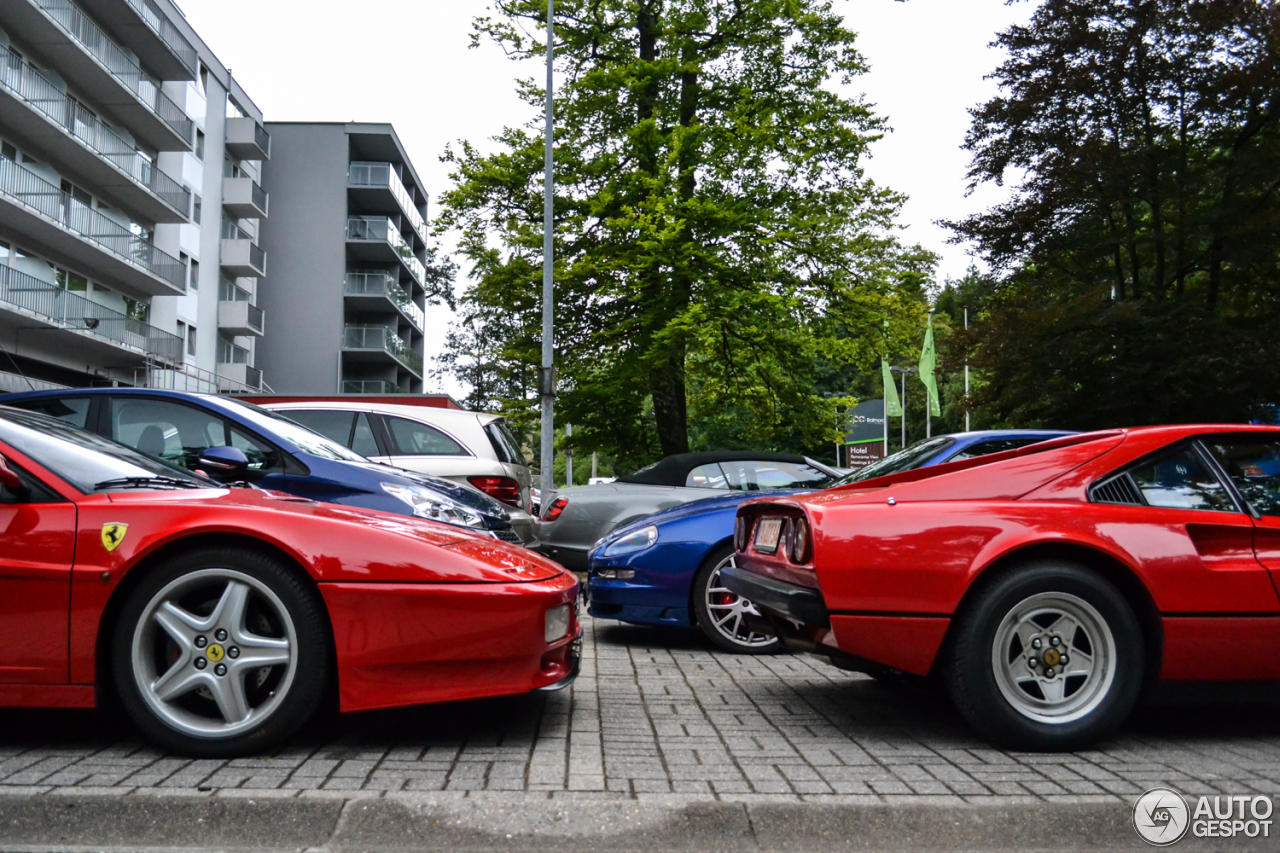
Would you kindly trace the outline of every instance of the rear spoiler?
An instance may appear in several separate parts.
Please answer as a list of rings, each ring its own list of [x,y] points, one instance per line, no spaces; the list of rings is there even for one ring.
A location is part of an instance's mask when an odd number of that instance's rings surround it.
[[[1057,449],[1099,441],[1110,440],[1126,435],[1126,430],[1106,430],[1062,436],[1011,450],[938,465],[919,468],[848,484],[829,490],[835,492],[878,489],[894,485],[914,482],[985,465]]]

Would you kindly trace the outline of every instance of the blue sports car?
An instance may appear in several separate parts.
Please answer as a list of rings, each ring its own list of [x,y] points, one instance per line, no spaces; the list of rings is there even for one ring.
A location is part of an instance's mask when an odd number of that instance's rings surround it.
[[[719,582],[720,569],[734,564],[732,539],[738,504],[761,493],[757,491],[732,491],[717,497],[680,505],[620,527],[598,542],[589,553],[586,591],[591,616],[637,624],[697,627],[718,647],[734,652],[770,653],[783,647],[775,637],[748,629],[743,615],[757,613],[751,603],[724,589]],[[1063,431],[1035,430],[992,430],[937,436],[919,442],[827,485],[833,487],[898,472],[1009,450],[1070,433]]]

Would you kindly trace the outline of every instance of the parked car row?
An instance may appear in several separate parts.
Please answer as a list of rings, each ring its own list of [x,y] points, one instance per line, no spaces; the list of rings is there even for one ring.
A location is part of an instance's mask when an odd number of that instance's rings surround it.
[[[346,711],[562,688],[573,681],[581,656],[577,577],[519,543],[507,507],[475,486],[372,462],[351,449],[274,412],[223,397],[134,389],[86,389],[0,397],[0,706],[85,707],[117,699],[142,731],[159,744],[191,756],[230,756],[269,748],[298,728],[327,700]],[[395,427],[361,414],[359,419],[395,437]]]

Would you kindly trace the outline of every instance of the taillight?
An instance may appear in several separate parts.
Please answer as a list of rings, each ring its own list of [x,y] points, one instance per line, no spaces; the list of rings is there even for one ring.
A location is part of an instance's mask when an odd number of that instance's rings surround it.
[[[566,498],[560,497],[547,506],[542,517],[542,521],[552,522],[558,519],[570,501]]]
[[[520,487],[516,480],[508,477],[490,476],[473,476],[468,478],[468,482],[473,486],[488,495],[503,503],[520,509]]]
[[[747,542],[747,531],[749,528],[749,524],[746,518],[742,516],[738,516],[736,520],[734,536],[734,545],[736,551],[745,551]]]
[[[809,525],[803,517],[792,522],[791,529],[789,556],[794,564],[805,564],[810,558],[811,550],[811,541]]]

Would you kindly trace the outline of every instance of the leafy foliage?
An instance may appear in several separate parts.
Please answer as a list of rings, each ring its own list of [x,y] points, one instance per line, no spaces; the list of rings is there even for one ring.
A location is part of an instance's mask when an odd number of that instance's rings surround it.
[[[931,253],[899,245],[892,228],[903,199],[865,178],[859,163],[885,126],[864,104],[834,91],[866,70],[850,32],[824,0],[563,0],[555,7],[558,69],[555,218],[557,364],[561,379],[556,420],[574,423],[574,445],[581,454],[601,449],[626,468],[693,447],[822,447],[836,437],[835,403],[849,392],[850,375],[873,365],[886,348],[898,350],[923,321],[923,288],[935,263]],[[473,386],[471,405],[503,408],[515,423],[532,431],[540,347],[543,145],[536,117],[527,127],[504,130],[497,153],[484,154],[466,142],[446,154],[456,184],[443,198],[442,228],[457,228],[472,277],[444,367]],[[496,0],[496,18],[477,20],[475,39],[492,38],[517,59],[543,56],[543,0]],[[528,80],[520,94],[539,118],[545,92]]]
[[[974,110],[966,147],[974,153],[970,175],[973,183],[1017,180],[1011,201],[956,224],[957,239],[974,241],[1001,277],[977,324],[971,357],[986,381],[975,402],[997,422],[1081,428],[1182,421],[1246,419],[1280,400],[1280,375],[1264,367],[1280,356],[1274,333],[1280,299],[1280,123],[1276,120],[1280,85],[1280,6],[1264,0],[1044,0],[1027,26],[1012,27],[997,39],[1010,57],[995,73],[1002,94]]]

